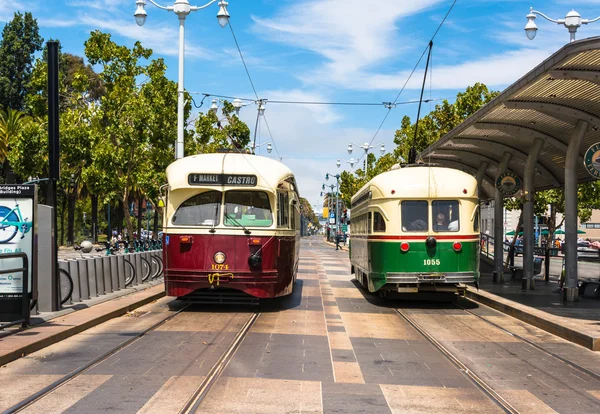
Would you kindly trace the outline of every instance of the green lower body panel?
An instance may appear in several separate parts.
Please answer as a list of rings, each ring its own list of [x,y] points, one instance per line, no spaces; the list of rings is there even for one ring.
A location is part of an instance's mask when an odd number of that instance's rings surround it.
[[[446,285],[455,285],[463,283],[477,283],[479,278],[479,241],[462,242],[462,248],[458,251],[454,251],[453,242],[437,241],[435,248],[428,248],[424,242],[410,242],[410,249],[404,253],[400,249],[400,242],[392,241],[376,241],[361,239],[354,239],[351,254],[352,265],[367,277],[369,291],[376,292],[388,284],[391,289],[399,286]]]

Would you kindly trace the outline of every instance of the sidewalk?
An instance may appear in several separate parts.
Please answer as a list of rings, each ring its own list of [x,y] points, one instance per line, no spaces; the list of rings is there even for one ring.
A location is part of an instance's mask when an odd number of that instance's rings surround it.
[[[79,303],[56,312],[51,312],[33,316],[30,328],[0,332],[0,346],[0,366],[98,325],[116,317],[121,316],[132,310],[165,296],[164,283],[158,281],[151,284],[144,284],[95,299]]]
[[[565,302],[558,290],[558,284],[554,279],[547,283],[536,278],[534,290],[521,290],[521,280],[510,280],[510,274],[505,274],[506,281],[501,284],[493,282],[491,273],[482,271],[479,290],[473,287],[468,288],[467,297],[556,335],[595,351],[600,351],[600,299],[580,297],[578,302]]]

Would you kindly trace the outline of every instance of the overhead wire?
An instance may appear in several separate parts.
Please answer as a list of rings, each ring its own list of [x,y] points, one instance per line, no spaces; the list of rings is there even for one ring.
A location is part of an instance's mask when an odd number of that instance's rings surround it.
[[[256,98],[256,101],[260,101],[260,99],[249,71],[244,58],[236,36],[233,28],[231,24],[231,19],[229,19],[229,27],[233,37],[239,54],[245,69],[248,78]],[[269,131],[274,148],[279,158],[281,159],[275,140],[272,134],[267,121],[266,115],[263,112],[262,116]]]
[[[452,4],[449,8],[444,17],[438,26],[433,35],[427,44],[417,62],[413,68],[407,79],[393,102],[393,105],[397,104],[397,102],[419,65],[429,48],[429,44],[434,40],[440,30],[447,19],[447,18],[457,2],[457,0],[454,0]],[[392,108],[390,106],[383,119],[371,140],[369,143],[369,147],[371,145],[379,133],[388,118]],[[364,154],[359,157],[357,164],[363,159]]]

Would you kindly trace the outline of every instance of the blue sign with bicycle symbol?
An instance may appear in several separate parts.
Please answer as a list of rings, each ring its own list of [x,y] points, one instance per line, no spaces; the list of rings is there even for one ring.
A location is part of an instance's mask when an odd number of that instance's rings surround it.
[[[34,247],[34,214],[36,189],[35,185],[0,185],[0,253],[26,253],[28,260],[28,289],[31,293],[32,283]],[[0,294],[21,294],[23,289],[23,274],[4,273],[0,275]],[[18,263],[18,259],[0,260],[0,270],[6,270],[21,267]]]

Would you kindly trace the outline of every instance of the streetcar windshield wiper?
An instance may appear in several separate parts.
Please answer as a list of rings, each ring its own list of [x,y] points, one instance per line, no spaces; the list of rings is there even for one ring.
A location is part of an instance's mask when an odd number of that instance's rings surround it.
[[[229,213],[225,212],[225,217],[230,220],[236,225],[243,228],[245,234],[251,234],[250,230],[249,230],[243,225],[239,222],[231,215]]]
[[[213,234],[216,233],[215,226],[216,221],[217,223],[218,218],[219,204],[215,204],[215,215],[213,220],[211,229],[209,232]]]

